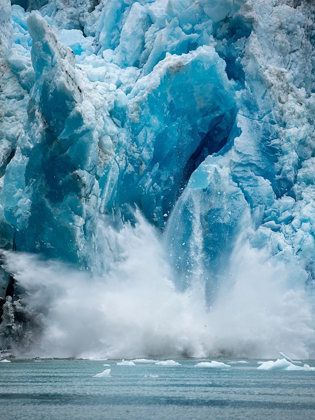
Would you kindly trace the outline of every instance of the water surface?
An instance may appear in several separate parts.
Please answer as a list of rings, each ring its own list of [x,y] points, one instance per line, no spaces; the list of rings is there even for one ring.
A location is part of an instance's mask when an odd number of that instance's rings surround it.
[[[43,420],[82,420],[93,419],[132,420],[165,419],[169,420],[186,419],[278,419],[315,419],[315,372],[295,371],[257,371],[257,361],[252,361],[248,364],[235,364],[229,369],[195,368],[196,360],[179,360],[180,366],[157,366],[153,364],[138,364],[134,366],[118,366],[116,360],[104,361],[69,360],[32,361],[13,361],[9,363],[0,363],[0,403],[2,420],[20,419]],[[111,369],[111,377],[98,378],[93,376],[107,369]],[[106,363],[111,366],[102,366]]]

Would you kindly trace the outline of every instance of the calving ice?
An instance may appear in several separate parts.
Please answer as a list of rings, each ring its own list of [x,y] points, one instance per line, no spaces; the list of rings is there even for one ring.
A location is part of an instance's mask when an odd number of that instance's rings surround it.
[[[314,293],[315,209],[315,140],[314,136],[315,88],[315,4],[306,0],[138,0],[80,0],[13,0],[0,0],[0,107],[0,186],[1,306],[0,347],[24,356],[144,358],[206,357],[213,355],[271,358],[284,348],[294,359],[315,357]]]

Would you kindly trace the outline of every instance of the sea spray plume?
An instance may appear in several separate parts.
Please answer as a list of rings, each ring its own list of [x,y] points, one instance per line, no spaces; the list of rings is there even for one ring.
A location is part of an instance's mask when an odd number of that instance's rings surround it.
[[[134,357],[151,354],[157,356],[166,354],[179,355],[183,353],[190,354],[204,354],[198,339],[198,329],[202,328],[194,311],[199,311],[197,302],[190,302],[189,296],[178,294],[170,280],[170,270],[166,261],[163,257],[163,249],[160,244],[155,231],[141,216],[135,227],[128,224],[116,233],[114,249],[118,247],[121,251],[119,258],[102,277],[92,277],[90,273],[76,270],[72,267],[53,261],[42,261],[33,255],[6,253],[8,269],[14,272],[16,280],[26,291],[23,298],[34,311],[42,312],[40,308],[45,302],[45,307],[49,308],[48,313],[43,314],[44,333],[39,345],[33,349],[35,355],[67,357],[71,356],[80,357],[98,356],[113,357]],[[170,318],[174,321],[169,323]]]
[[[39,312],[44,332],[34,345],[29,355],[63,357],[95,357],[128,358],[150,356],[161,358],[178,357],[185,355],[199,357],[226,355],[248,357],[259,356],[264,358],[277,356],[277,349],[284,348],[295,358],[310,358],[314,342],[313,317],[311,308],[302,289],[291,286],[288,271],[283,264],[271,263],[267,260],[264,251],[259,252],[251,247],[247,240],[238,244],[233,259],[229,263],[229,270],[233,278],[226,279],[230,288],[222,287],[212,307],[207,309],[202,298],[199,302],[193,290],[179,291],[161,241],[161,235],[138,212],[135,226],[128,223],[122,229],[109,233],[112,248],[121,250],[105,274],[98,277],[55,261],[44,261],[33,255],[6,252],[6,268],[14,273],[17,282],[26,291],[21,299],[35,314]]]

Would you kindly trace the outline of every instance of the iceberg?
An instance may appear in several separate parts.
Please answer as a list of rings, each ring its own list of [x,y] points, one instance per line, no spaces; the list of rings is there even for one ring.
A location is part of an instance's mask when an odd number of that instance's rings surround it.
[[[302,362],[298,361],[294,361],[284,354],[285,353],[279,352],[280,356],[292,364],[302,364]]]
[[[302,365],[304,366],[296,365],[294,364],[285,359],[279,359],[275,361],[270,361],[264,362],[256,369],[263,370],[277,370],[296,371],[300,370],[303,371],[314,371],[315,369],[314,367],[311,367],[307,364]]]
[[[104,371],[93,376],[96,377],[110,377],[111,369],[105,369]]]
[[[275,361],[269,361],[261,363],[260,366],[257,367],[258,370],[284,370],[293,365],[291,363],[285,359],[279,359]]]
[[[241,360],[237,361],[233,360],[234,361],[230,361],[226,362],[230,365],[232,365],[235,364],[233,365],[240,364],[249,364],[249,362],[247,361]]]
[[[155,365],[160,366],[167,366],[171,367],[176,366],[180,366],[180,363],[177,362],[173,360],[167,360],[163,361],[160,361],[155,363]]]
[[[212,361],[210,362],[200,362],[195,365],[195,367],[202,368],[217,368],[222,369],[231,368],[231,366],[222,362]]]
[[[123,360],[120,362],[115,363],[119,366],[135,366],[135,363],[132,361]]]

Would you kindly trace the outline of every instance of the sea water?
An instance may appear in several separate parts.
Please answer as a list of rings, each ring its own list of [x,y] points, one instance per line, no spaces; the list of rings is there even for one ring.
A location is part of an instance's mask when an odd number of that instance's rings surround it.
[[[185,419],[259,419],[285,419],[315,419],[315,371],[258,370],[260,360],[220,360],[231,368],[196,367],[197,364],[207,360],[176,360],[179,364],[169,363],[156,365],[154,360],[134,361],[134,365],[118,364],[122,360],[13,360],[9,363],[0,363],[0,403],[2,420],[20,419],[43,420],[66,420],[108,419],[112,420]],[[94,376],[109,369],[108,374],[100,377]],[[309,366],[315,366],[315,362],[308,362]]]

